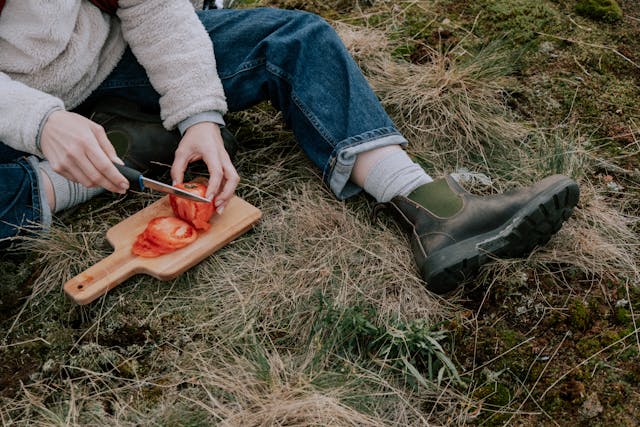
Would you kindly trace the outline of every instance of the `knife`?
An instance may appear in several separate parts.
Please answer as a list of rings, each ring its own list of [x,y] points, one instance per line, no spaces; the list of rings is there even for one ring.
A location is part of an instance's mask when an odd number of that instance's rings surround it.
[[[128,180],[131,185],[140,189],[141,190],[149,189],[173,195],[194,201],[207,203],[211,203],[211,200],[205,198],[187,191],[143,176],[143,174],[139,171],[130,167],[114,163],[114,165],[123,176]]]

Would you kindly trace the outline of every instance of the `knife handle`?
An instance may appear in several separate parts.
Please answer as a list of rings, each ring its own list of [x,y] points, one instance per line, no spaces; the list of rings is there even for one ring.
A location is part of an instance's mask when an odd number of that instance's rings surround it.
[[[145,188],[142,182],[142,173],[137,170],[124,165],[116,164],[118,163],[113,163],[116,168],[125,178],[129,181],[130,185],[135,186],[137,189],[142,190]]]

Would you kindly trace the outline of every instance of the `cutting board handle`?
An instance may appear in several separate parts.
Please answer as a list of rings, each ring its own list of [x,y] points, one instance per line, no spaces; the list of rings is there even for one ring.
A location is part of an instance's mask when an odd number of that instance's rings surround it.
[[[227,204],[223,214],[212,216],[210,229],[200,233],[196,241],[174,252],[155,258],[145,258],[134,255],[131,249],[137,237],[145,228],[151,219],[160,216],[173,215],[169,197],[165,196],[107,230],[106,239],[116,249],[113,253],[64,284],[64,289],[67,295],[79,304],[88,304],[137,273],[147,274],[160,280],[172,280],[251,228],[261,217],[261,210],[236,196],[232,197]]]
[[[135,271],[136,257],[132,258],[126,251],[116,251],[78,275],[68,281],[64,285],[64,290],[71,298],[79,304],[88,304],[111,289],[115,287],[133,275]]]

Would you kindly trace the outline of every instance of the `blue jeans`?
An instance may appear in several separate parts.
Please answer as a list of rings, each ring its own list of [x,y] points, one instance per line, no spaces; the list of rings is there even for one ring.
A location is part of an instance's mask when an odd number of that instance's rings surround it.
[[[274,107],[281,111],[286,124],[293,132],[297,142],[307,155],[322,172],[323,179],[339,199],[345,199],[361,191],[349,179],[357,154],[382,146],[407,143],[395,127],[358,67],[331,26],[318,16],[310,13],[267,8],[255,9],[230,9],[198,11],[199,16],[214,44],[218,73],[222,81],[230,111],[240,111],[263,101],[270,101]],[[89,101],[108,95],[125,97],[150,109],[158,109],[159,95],[152,87],[145,72],[128,49],[119,64],[105,81],[91,95]],[[31,202],[13,207],[21,211],[17,217],[34,217],[35,203]],[[8,235],[6,225],[0,222],[0,237]],[[4,205],[5,196],[2,192],[0,200]]]

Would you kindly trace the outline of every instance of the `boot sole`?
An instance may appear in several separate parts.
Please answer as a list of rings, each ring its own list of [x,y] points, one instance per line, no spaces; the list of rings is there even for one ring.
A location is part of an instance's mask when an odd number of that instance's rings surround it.
[[[545,244],[560,229],[562,225],[571,215],[579,199],[579,189],[576,183],[565,177],[539,194],[500,227],[489,232],[468,239],[447,247],[430,255],[422,266],[422,275],[431,291],[442,294],[453,290],[461,283],[475,277],[480,267],[496,258],[517,258],[527,255],[537,246]]]

